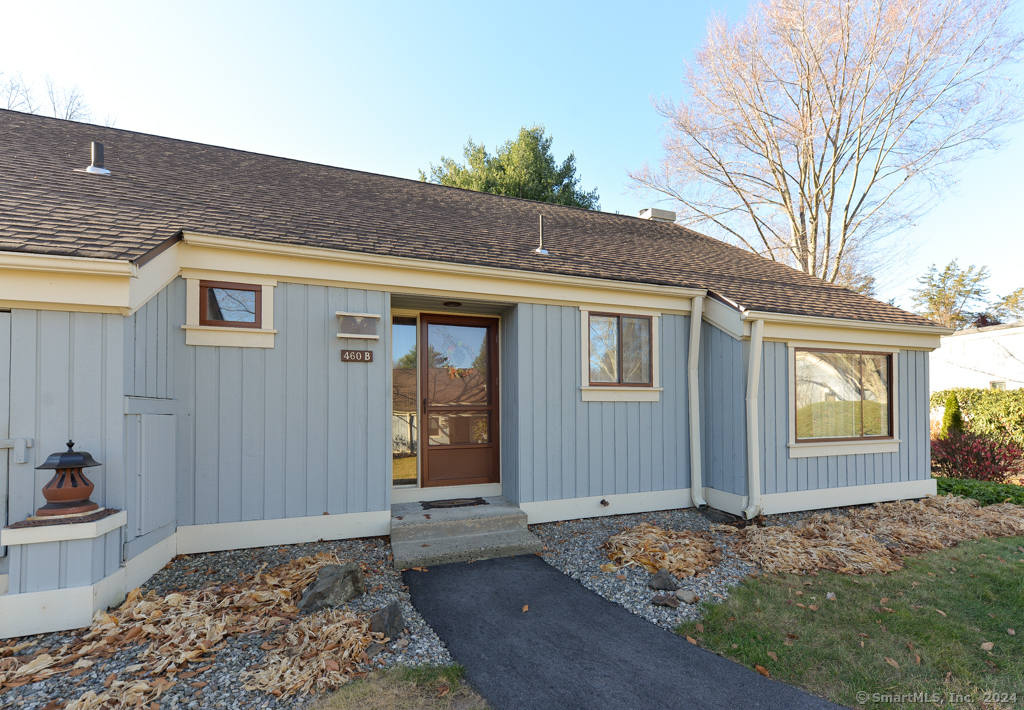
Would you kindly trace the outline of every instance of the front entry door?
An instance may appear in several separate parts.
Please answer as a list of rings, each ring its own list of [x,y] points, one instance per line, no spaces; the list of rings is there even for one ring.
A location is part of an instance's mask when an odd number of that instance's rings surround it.
[[[422,315],[421,320],[421,360],[422,421],[426,427],[421,442],[424,455],[421,480],[423,487],[489,483],[499,482],[497,360],[497,321],[493,319],[432,315]]]

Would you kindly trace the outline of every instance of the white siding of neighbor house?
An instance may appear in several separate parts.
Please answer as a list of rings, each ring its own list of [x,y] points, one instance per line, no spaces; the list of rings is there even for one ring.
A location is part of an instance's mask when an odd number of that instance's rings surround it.
[[[511,374],[504,381],[502,445],[513,450],[514,460],[503,454],[503,491],[517,503],[580,497],[669,490],[689,487],[689,455],[686,372],[689,317],[670,315],[660,317],[660,383],[663,388],[659,402],[583,402],[581,396],[581,313],[574,307],[520,304],[503,316],[504,371]]]
[[[1016,389],[1024,387],[1024,324],[1014,327],[994,327],[962,332],[941,339],[941,347],[930,354],[931,372],[931,392],[957,387],[989,388],[992,382],[1003,382],[1006,389]]]
[[[896,355],[899,451],[894,453],[798,458],[789,458],[789,420],[791,409],[788,370],[788,349],[785,343],[765,342],[764,347],[758,409],[759,425],[761,490],[765,494],[927,479],[930,475],[930,442],[928,412],[928,353],[921,351],[901,351]]]
[[[35,439],[26,463],[9,465],[7,521],[22,521],[45,503],[41,490],[53,472],[33,470],[51,453],[66,450],[65,442],[73,438],[77,450],[89,451],[102,465],[85,471],[96,487],[91,499],[103,507],[125,508],[125,470],[123,458],[123,319],[120,315],[58,312],[14,309],[10,317],[10,437]],[[98,539],[8,547],[9,586],[11,594],[89,584],[116,570],[121,561],[121,529]]]

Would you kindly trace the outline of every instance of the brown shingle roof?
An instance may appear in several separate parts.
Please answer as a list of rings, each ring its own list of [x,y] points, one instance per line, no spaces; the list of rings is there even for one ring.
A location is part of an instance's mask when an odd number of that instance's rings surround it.
[[[930,324],[923,318],[832,285],[724,243],[674,225],[475,192],[109,128],[0,110],[0,250],[134,260],[181,230],[234,237],[411,258],[624,281],[707,289],[752,310],[908,324]],[[74,171],[88,164],[90,141],[104,142],[108,178]],[[539,214],[544,215],[547,256],[535,255]]]

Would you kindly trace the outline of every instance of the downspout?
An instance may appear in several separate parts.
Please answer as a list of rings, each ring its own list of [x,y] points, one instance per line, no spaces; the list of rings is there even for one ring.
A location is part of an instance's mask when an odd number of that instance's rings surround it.
[[[691,482],[691,498],[693,506],[697,508],[705,508],[707,504],[703,497],[703,491],[701,461],[701,438],[698,381],[698,372],[703,306],[703,296],[694,296],[691,302],[690,329],[687,378],[689,413],[690,460]]]
[[[758,396],[762,354],[764,320],[754,320],[751,324],[751,336],[748,367],[746,402],[747,440],[748,507],[742,511],[744,518],[749,520],[758,516],[761,512],[760,497],[760,478],[758,424]]]

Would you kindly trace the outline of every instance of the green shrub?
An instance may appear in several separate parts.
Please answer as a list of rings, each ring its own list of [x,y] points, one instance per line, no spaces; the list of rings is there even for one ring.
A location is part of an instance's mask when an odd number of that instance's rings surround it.
[[[976,434],[998,439],[1012,441],[1019,447],[1024,448],[1024,389],[1006,390],[957,388],[936,392],[931,395],[931,407],[935,409],[946,404],[952,394],[954,396],[961,411],[965,429]]]
[[[944,438],[948,437],[951,432],[960,433],[964,432],[964,423],[961,409],[956,394],[950,393],[946,401],[941,430],[941,436]]]
[[[942,495],[955,495],[975,499],[983,506],[1003,502],[1009,502],[1024,506],[1024,486],[981,481],[936,477],[938,493]]]

